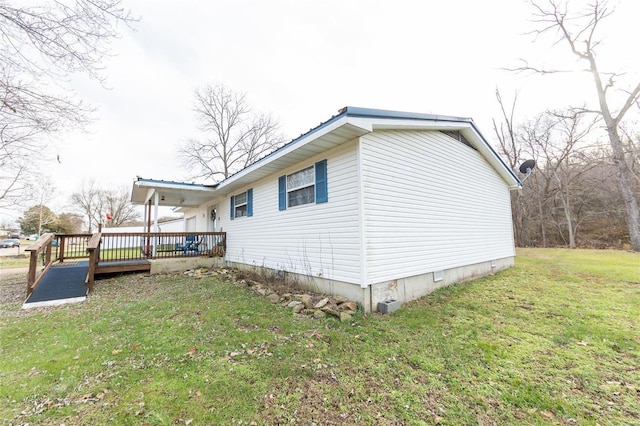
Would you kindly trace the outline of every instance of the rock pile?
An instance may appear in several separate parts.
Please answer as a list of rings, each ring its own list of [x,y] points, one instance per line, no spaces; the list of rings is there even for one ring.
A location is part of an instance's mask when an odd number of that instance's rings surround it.
[[[291,310],[294,315],[303,315],[319,319],[327,317],[334,317],[343,322],[350,321],[358,309],[357,303],[340,296],[329,296],[296,289],[282,282],[266,283],[257,281],[248,277],[245,273],[235,269],[225,268],[200,268],[185,271],[183,274],[197,279],[212,276],[224,277],[236,285],[248,288],[257,294],[267,298],[271,303],[278,304]]]

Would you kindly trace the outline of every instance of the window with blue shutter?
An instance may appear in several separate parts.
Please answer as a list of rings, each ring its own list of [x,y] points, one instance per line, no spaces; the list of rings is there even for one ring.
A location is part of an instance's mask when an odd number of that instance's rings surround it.
[[[323,160],[313,165],[294,173],[279,177],[278,183],[279,195],[279,210],[284,210],[296,206],[315,203],[316,204],[328,202],[327,167],[327,160]]]
[[[287,195],[286,180],[286,176],[282,176],[278,179],[279,201],[279,210],[286,210],[287,206]]]
[[[321,203],[328,202],[327,170],[327,160],[323,160],[316,163],[315,166],[315,199],[316,203]]]
[[[247,191],[237,194],[231,197],[231,219],[243,217],[252,216],[253,214],[253,201],[252,197],[253,191],[252,189],[248,189]]]

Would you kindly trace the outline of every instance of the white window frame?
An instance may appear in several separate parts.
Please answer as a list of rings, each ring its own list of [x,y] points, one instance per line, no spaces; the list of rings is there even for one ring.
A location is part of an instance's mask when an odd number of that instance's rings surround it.
[[[293,173],[287,174],[285,178],[286,186],[286,198],[287,208],[293,208],[309,204],[315,204],[315,195],[316,176],[315,165],[311,165]],[[313,198],[311,201],[293,206],[291,206],[290,201],[290,193],[296,191],[307,188],[312,187]],[[313,172],[313,176],[310,184],[305,184],[299,185],[295,187],[289,187],[289,177],[307,170],[311,168]]]
[[[234,218],[247,217],[248,215],[248,191],[244,191],[244,192],[234,195]],[[238,197],[244,195],[244,202],[242,203],[238,203]],[[238,208],[244,207],[245,208],[240,210],[240,215]]]

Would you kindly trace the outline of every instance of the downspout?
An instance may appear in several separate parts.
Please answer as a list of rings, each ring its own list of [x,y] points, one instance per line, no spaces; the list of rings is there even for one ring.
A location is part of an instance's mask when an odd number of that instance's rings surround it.
[[[357,199],[359,220],[359,247],[360,269],[360,283],[363,293],[362,302],[364,306],[367,296],[367,288],[369,292],[368,299],[369,309],[373,312],[373,308],[371,298],[371,290],[368,285],[367,280],[367,259],[366,242],[365,221],[364,198],[364,183],[362,165],[362,137],[359,137],[357,141],[357,146],[356,150],[357,154],[356,159],[357,163],[358,195]],[[366,306],[363,307],[366,312]]]

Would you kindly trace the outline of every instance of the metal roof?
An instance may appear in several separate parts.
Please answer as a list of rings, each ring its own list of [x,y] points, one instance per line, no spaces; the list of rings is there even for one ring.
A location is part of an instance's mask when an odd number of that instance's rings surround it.
[[[377,129],[458,130],[487,160],[508,184],[511,189],[521,187],[521,182],[515,174],[498,155],[482,135],[471,118],[355,107],[347,106],[326,121],[313,128],[243,169],[215,185],[205,185],[138,178],[134,183],[132,198],[133,204],[143,204],[149,200],[152,188],[156,189],[163,198],[159,205],[164,205],[190,207],[199,205],[217,196],[224,196],[261,179],[276,173],[332,148]]]

